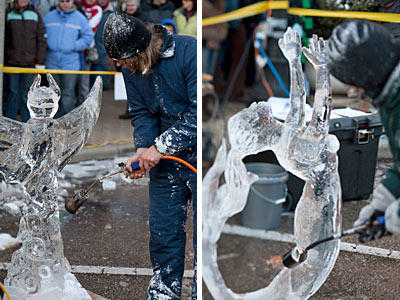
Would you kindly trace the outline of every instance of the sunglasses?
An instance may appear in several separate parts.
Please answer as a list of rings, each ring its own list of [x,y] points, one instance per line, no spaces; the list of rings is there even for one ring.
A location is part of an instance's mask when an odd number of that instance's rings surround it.
[[[58,2],[62,3],[66,2],[67,3],[71,2],[73,0],[61,0]]]

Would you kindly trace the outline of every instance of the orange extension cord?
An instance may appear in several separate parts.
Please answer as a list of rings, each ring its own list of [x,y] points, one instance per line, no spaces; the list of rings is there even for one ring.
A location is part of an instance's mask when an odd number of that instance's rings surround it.
[[[193,171],[196,175],[197,173],[197,169],[195,168],[191,165],[185,161],[179,158],[172,156],[164,155],[166,156],[162,156],[161,159],[168,159],[177,161],[183,164]]]
[[[7,297],[8,300],[11,300],[11,298],[7,291],[1,283],[0,284],[0,288],[4,293]],[[2,299],[0,296],[0,300]]]

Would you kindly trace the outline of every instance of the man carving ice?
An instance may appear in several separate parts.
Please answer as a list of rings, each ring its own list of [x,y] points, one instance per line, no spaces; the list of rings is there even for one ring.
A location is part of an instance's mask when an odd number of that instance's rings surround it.
[[[150,255],[154,273],[147,292],[147,299],[180,299],[185,256],[185,246],[186,240],[185,225],[188,205],[193,201],[194,215],[194,247],[196,252],[196,175],[190,170],[178,163],[160,159],[163,154],[177,156],[196,166],[197,128],[197,112],[196,39],[191,37],[172,35],[161,25],[146,25],[136,18],[122,14],[111,14],[105,25],[103,40],[108,53],[122,69],[128,98],[128,104],[134,128],[134,141],[136,152],[127,162],[127,168],[132,171],[130,164],[139,160],[141,170],[134,172],[130,178],[138,178],[144,176],[145,171],[150,169]],[[196,299],[196,274],[191,298]]]
[[[388,231],[394,233],[400,233],[400,120],[400,44],[396,43],[390,33],[383,26],[367,21],[353,21],[340,25],[334,29],[328,43],[327,53],[328,57],[328,68],[331,74],[360,94],[371,98],[372,104],[378,108],[389,142],[393,158],[394,166],[386,172],[386,177],[378,184],[373,193],[372,202],[361,210],[359,216],[354,225],[360,225],[375,219],[377,215],[385,215],[385,226]],[[376,234],[360,235],[360,241],[364,242],[376,237],[381,237],[383,233],[382,228],[377,227]]]

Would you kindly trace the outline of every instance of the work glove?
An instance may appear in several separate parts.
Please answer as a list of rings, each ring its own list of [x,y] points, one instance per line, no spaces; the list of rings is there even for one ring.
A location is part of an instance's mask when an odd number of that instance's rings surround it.
[[[386,230],[384,221],[377,224],[378,225],[374,224],[374,221],[377,221],[378,217],[384,218],[384,212],[376,211],[375,211],[371,218],[364,224],[368,227],[360,232],[359,233],[358,240],[362,243],[368,242],[370,241],[379,239],[385,235],[390,235],[391,233]]]
[[[371,226],[373,221],[375,221],[378,216],[384,216],[386,210],[392,203],[396,201],[395,197],[391,193],[384,185],[380,183],[376,188],[373,193],[373,199],[371,203],[361,209],[358,219],[354,223],[354,227],[364,225]],[[377,225],[369,228],[360,233],[359,237],[359,241],[363,243],[369,241],[380,238],[387,232],[385,229],[385,225]]]
[[[400,234],[400,218],[399,214],[400,210],[400,199],[398,199],[398,200],[389,205],[385,212],[385,224],[386,230],[392,233]]]
[[[391,193],[384,185],[380,183],[375,189],[373,193],[373,199],[371,203],[361,209],[358,219],[354,223],[354,227],[356,227],[365,224],[370,221],[373,216],[375,212],[380,212],[382,216],[385,211],[396,199]]]

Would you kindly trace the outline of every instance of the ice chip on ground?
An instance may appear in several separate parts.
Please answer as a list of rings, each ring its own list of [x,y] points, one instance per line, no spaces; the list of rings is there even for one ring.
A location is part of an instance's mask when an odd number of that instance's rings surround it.
[[[117,164],[115,164],[110,160],[88,160],[90,161],[85,161],[73,164],[69,164],[63,169],[62,173],[65,177],[72,178],[76,178],[95,177],[99,174],[106,174],[110,172],[110,170],[114,169]]]
[[[129,284],[127,282],[121,281],[119,283],[120,286],[125,287],[129,286]]]
[[[69,193],[66,189],[62,188],[58,188],[57,190],[57,194],[61,196],[68,196],[69,194]]]
[[[0,250],[4,250],[11,249],[19,247],[19,246],[21,242],[19,239],[13,238],[10,234],[4,233],[0,233]]]
[[[20,210],[17,204],[11,202],[3,205],[3,210],[10,214],[16,216],[21,214]]]
[[[139,186],[145,186],[149,184],[150,179],[146,177],[142,178],[140,178],[132,180],[132,183]]]
[[[66,180],[58,180],[59,188],[73,188],[74,186],[70,181]],[[60,175],[58,178],[60,179]]]
[[[23,196],[23,191],[22,187],[18,184],[7,184],[3,181],[1,181],[0,184],[0,206],[1,208],[2,204],[9,203],[16,203],[18,206],[17,202],[22,201],[24,201]]]
[[[313,65],[316,71],[316,91],[312,118],[309,124],[305,125],[305,91],[300,58],[302,48],[300,38],[297,32],[289,28],[279,42],[279,46],[289,62],[291,78],[290,109],[284,123],[274,120],[269,103],[255,103],[230,118],[228,124],[228,132],[231,148],[229,153],[224,140],[218,152],[215,161],[203,179],[203,236],[202,240],[203,258],[203,279],[215,300],[281,300],[285,299],[298,300],[308,299],[320,288],[327,278],[335,263],[339,253],[339,240],[327,242],[309,251],[307,259],[296,267],[282,269],[268,286],[259,290],[241,294],[237,294],[227,287],[217,265],[217,244],[224,225],[228,218],[243,209],[246,203],[250,186],[257,176],[248,172],[242,160],[246,156],[268,150],[274,151],[280,164],[288,171],[306,181],[302,196],[296,207],[294,225],[294,230],[297,246],[303,248],[318,240],[339,232],[341,228],[341,192],[338,171],[338,161],[336,153],[339,143],[335,137],[328,135],[331,106],[331,88],[326,68],[325,41],[314,36],[310,43],[310,49],[303,49],[307,58]],[[225,184],[220,185],[221,174],[225,177]]]
[[[112,180],[108,179],[104,179],[102,182],[102,186],[103,190],[116,190],[116,182]]]
[[[122,181],[129,184],[132,183],[132,179],[131,179],[127,177],[122,173],[120,174],[119,175],[119,180],[123,180]]]
[[[7,286],[18,287],[28,292],[28,296],[14,296],[12,300],[31,300],[35,299],[46,300],[91,300],[90,296],[80,285],[76,278],[68,286],[64,275],[71,275],[69,264],[63,253],[63,244],[60,231],[60,224],[57,198],[58,174],[68,163],[73,155],[81,149],[89,137],[98,118],[100,110],[102,85],[101,77],[97,78],[85,102],[81,105],[62,117],[57,119],[52,118],[57,111],[60,92],[57,84],[51,75],[47,73],[48,87],[40,86],[40,74],[35,78],[28,95],[28,107],[31,118],[27,123],[18,122],[4,117],[0,117],[0,173],[7,184],[13,183],[19,185],[24,202],[18,235],[24,246],[13,253],[5,282]],[[44,276],[43,266],[47,266],[51,271],[49,279]],[[47,284],[48,279],[53,281],[51,291]],[[46,284],[42,286],[44,280]]]

